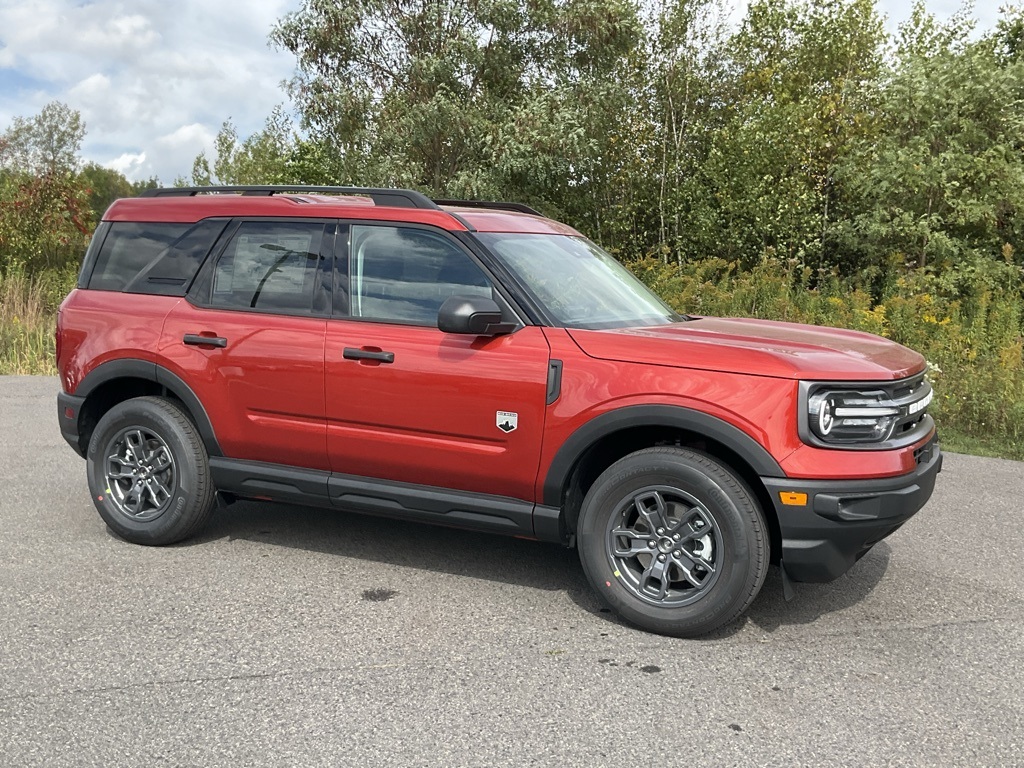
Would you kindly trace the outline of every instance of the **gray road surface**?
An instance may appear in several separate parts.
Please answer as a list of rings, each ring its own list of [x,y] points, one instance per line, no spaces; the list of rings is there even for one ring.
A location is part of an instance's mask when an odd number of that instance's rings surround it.
[[[746,619],[706,640],[680,641],[637,632],[598,610],[573,553],[548,545],[282,505],[244,502],[218,514],[199,540],[157,550],[122,543],[107,531],[92,508],[81,461],[61,440],[55,422],[56,379],[12,377],[0,383],[0,766],[314,765],[411,766],[1024,765],[1024,464],[949,454],[931,505],[838,581],[828,585],[797,585],[797,600],[786,604],[775,569]]]

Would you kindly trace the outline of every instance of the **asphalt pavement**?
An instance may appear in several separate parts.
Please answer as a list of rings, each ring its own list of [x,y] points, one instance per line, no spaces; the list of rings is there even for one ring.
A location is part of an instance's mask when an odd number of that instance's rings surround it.
[[[776,568],[745,619],[705,639],[685,641],[645,634],[603,612],[585,582],[574,552],[548,545],[287,505],[245,502],[220,511],[198,539],[168,549],[127,545],[108,532],[91,505],[82,460],[61,440],[56,421],[57,380],[0,376],[0,766],[485,766],[1024,765],[1024,463],[950,454],[930,505],[840,579],[827,585],[795,585],[796,599],[785,602]]]

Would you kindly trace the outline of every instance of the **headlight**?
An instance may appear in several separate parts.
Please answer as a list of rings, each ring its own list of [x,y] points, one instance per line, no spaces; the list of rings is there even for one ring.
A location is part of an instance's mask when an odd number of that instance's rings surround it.
[[[934,429],[934,419],[926,412],[933,397],[932,387],[922,372],[908,378],[887,382],[848,382],[800,381],[799,388],[798,434],[804,443],[818,447],[857,450],[886,450],[907,446],[926,438]]]
[[[883,391],[825,390],[816,391],[808,400],[808,422],[816,437],[824,442],[833,444],[856,443],[879,443],[889,439],[900,415],[900,407]]]

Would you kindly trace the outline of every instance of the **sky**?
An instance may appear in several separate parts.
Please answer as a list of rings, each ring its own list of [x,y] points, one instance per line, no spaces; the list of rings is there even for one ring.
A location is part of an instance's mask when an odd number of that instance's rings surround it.
[[[189,176],[194,158],[203,151],[213,159],[213,140],[225,120],[231,120],[243,138],[260,129],[276,104],[289,105],[282,85],[294,72],[293,56],[268,46],[268,34],[275,21],[299,7],[302,0],[0,0],[0,132],[7,128],[15,116],[30,117],[56,99],[81,112],[87,131],[82,150],[83,158],[120,171],[133,181],[155,177],[170,185],[177,176]],[[887,16],[890,31],[909,14],[910,0],[878,0],[879,10]],[[972,12],[982,30],[995,26],[998,1],[980,0]],[[926,0],[927,10],[944,19],[961,7],[959,0]]]

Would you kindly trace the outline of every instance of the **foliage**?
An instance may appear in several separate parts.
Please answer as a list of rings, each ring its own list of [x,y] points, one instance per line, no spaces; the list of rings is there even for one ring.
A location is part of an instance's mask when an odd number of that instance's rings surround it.
[[[231,185],[257,184],[295,183],[301,180],[292,168],[295,154],[296,136],[290,119],[279,105],[267,119],[263,130],[240,141],[235,127],[229,120],[224,123],[215,140],[216,154],[212,170],[204,154],[197,157],[193,166],[191,183],[199,187],[215,183]]]
[[[111,203],[116,199],[135,196],[145,190],[159,187],[159,181],[154,177],[143,181],[131,182],[118,171],[103,167],[93,162],[89,162],[84,165],[78,175],[78,183],[85,187],[93,222],[98,222]]]
[[[85,132],[85,125],[79,112],[60,102],[51,102],[44,107],[39,114],[28,118],[15,116],[11,125],[0,137],[0,169],[22,171],[37,175],[51,175],[76,169],[79,162],[79,151]]]
[[[74,284],[76,274],[70,270],[59,271],[49,270],[30,275],[19,268],[0,273],[0,375],[17,374],[36,374],[53,375],[57,374],[55,356],[55,315],[60,302]]]
[[[90,163],[82,165],[78,154],[85,129],[79,113],[59,102],[46,105],[39,114],[29,118],[17,117],[0,137],[0,271],[26,269],[30,272],[63,268],[76,263],[84,252],[95,224],[109,204],[118,197],[130,196],[158,184],[156,179],[131,183],[119,172]]]
[[[803,264],[826,266],[839,259],[828,231],[843,214],[843,192],[835,176],[858,140],[872,141],[875,133],[874,106],[869,86],[879,76],[884,38],[880,21],[870,0],[818,0],[802,3],[783,3],[761,0],[752,4],[742,28],[727,42],[729,103],[726,116],[712,141],[712,149],[703,172],[707,181],[702,193],[716,235],[729,232],[727,240],[699,244],[704,251],[749,265],[766,252],[795,257]]]
[[[0,172],[0,269],[18,265],[31,271],[60,267],[84,253],[91,233],[91,213],[86,192],[73,173],[66,171],[57,171],[39,176]]]
[[[295,54],[299,68],[288,89],[298,108],[307,137],[295,144],[296,163],[306,181],[413,186],[444,196],[510,196],[528,201],[547,200],[550,210],[584,210],[585,186],[596,188],[610,170],[602,149],[610,147],[616,124],[609,116],[621,113],[631,96],[619,77],[642,37],[637,8],[628,0],[542,0],[526,3],[498,0],[444,2],[391,0],[309,0],[275,27],[271,41]]]
[[[842,170],[843,180],[857,206],[836,230],[851,263],[858,266],[882,264],[892,252],[904,254],[910,265],[941,268],[974,260],[979,254],[997,258],[1006,243],[1020,253],[1024,204],[1024,158],[1019,141],[1024,132],[1024,57],[1007,57],[1005,31],[972,41],[973,24],[959,15],[943,26],[926,14],[920,1],[901,31],[893,67],[879,90],[880,124],[875,135],[860,142]]]

